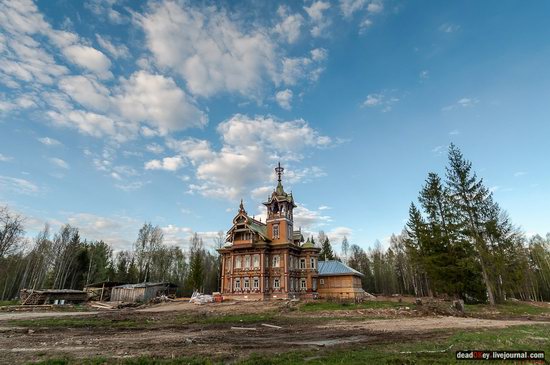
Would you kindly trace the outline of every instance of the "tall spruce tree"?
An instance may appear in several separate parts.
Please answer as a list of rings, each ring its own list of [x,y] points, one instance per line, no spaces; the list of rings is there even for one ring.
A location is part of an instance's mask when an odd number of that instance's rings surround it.
[[[202,238],[199,237],[197,233],[195,233],[190,240],[191,245],[190,252],[189,264],[190,268],[189,277],[189,285],[192,290],[199,290],[199,291],[203,288],[204,280],[204,254],[203,243]]]
[[[331,243],[330,242],[329,238],[326,236],[324,236],[324,240],[322,243],[321,250],[319,254],[319,260],[322,261],[334,260],[335,258]]]
[[[486,225],[489,220],[491,215],[491,211],[495,209],[491,192],[485,186],[482,179],[477,177],[476,173],[472,171],[472,166],[471,162],[465,159],[459,149],[452,143],[449,148],[449,165],[446,171],[447,184],[450,191],[450,195],[463,234],[469,238],[475,249],[481,270],[482,279],[486,289],[488,300],[491,305],[495,305],[496,301],[495,294],[495,282],[492,276],[492,253],[488,241],[488,237],[486,229]]]

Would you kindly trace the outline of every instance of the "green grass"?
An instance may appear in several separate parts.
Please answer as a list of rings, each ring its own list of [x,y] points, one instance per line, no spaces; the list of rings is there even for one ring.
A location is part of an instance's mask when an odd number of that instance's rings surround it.
[[[5,301],[0,301],[0,307],[4,306],[8,306],[20,304],[18,300],[7,300]]]
[[[299,307],[301,311],[308,312],[323,311],[340,310],[375,309],[392,309],[403,308],[407,307],[412,308],[416,306],[411,303],[403,303],[388,301],[369,301],[361,303],[340,302],[318,301],[313,302],[307,302],[303,304]]]
[[[494,311],[498,311],[500,314],[507,315],[516,315],[514,316],[523,315],[546,315],[550,314],[550,307],[545,307],[533,305],[527,303],[519,302],[508,302],[504,304],[498,304],[493,307],[485,304],[465,305],[465,313],[474,315],[477,314],[481,314]]]
[[[255,354],[239,363],[245,365],[265,364],[270,365],[304,364],[305,363],[314,365],[347,364],[442,364],[455,363],[455,351],[460,350],[471,350],[475,349],[494,350],[538,350],[545,351],[546,355],[550,354],[550,326],[519,326],[503,329],[497,329],[474,331],[461,331],[447,337],[442,334],[441,339],[407,342],[400,341],[393,344],[358,345],[341,348],[334,348],[318,351],[302,351],[290,352],[273,356],[268,356],[261,354]],[[426,353],[421,351],[434,351],[446,350],[452,344],[452,348],[442,353]],[[458,363],[469,363],[464,360]],[[490,363],[499,363],[494,361]]]
[[[10,321],[10,324],[19,327],[39,328],[43,327],[56,328],[118,328],[116,329],[125,328],[135,328],[143,325],[144,323],[133,320],[114,320],[89,317],[83,318],[47,318],[27,320],[16,320]]]
[[[429,340],[415,340],[413,336],[410,341],[395,341],[395,343],[350,345],[341,347],[324,348],[319,350],[285,351],[288,349],[281,348],[281,354],[253,354],[243,359],[232,359],[231,363],[242,365],[281,365],[304,364],[318,365],[347,364],[442,364],[455,363],[455,351],[460,350],[538,350],[550,355],[550,326],[532,325],[530,326],[516,326],[503,329],[490,329],[474,331],[460,331],[450,335],[442,332],[440,336]],[[124,365],[163,365],[190,364],[197,365],[220,364],[227,362],[227,359],[215,358],[190,357],[186,356],[173,359],[165,359],[153,357],[143,357],[132,359],[114,359],[96,358],[87,360],[77,359],[52,359],[34,363],[38,365],[70,365],[74,364],[95,365],[103,364]],[[447,350],[443,352],[431,353],[421,351],[434,351]],[[473,362],[460,361],[461,365]],[[491,361],[492,365],[500,362]]]

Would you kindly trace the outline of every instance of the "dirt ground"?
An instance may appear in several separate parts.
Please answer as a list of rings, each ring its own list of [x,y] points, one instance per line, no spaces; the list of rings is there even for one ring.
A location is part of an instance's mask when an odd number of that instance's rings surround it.
[[[281,348],[288,349],[311,348],[359,343],[370,344],[446,337],[456,329],[502,328],[509,326],[541,323],[550,325],[550,321],[516,320],[497,320],[443,316],[433,316],[416,313],[406,315],[393,312],[383,317],[385,309],[380,309],[378,314],[362,310],[319,312],[305,312],[288,309],[288,303],[275,302],[213,303],[200,306],[183,302],[161,304],[143,309],[130,309],[87,312],[58,312],[0,313],[0,363],[19,364],[43,358],[67,356],[81,358],[98,356],[123,358],[150,355],[169,357],[188,355],[202,355],[217,356],[231,361],[254,352],[282,352]],[[58,318],[75,318],[75,316],[112,322],[129,321],[145,325],[126,328],[115,328],[107,326],[76,328],[35,327],[31,329],[17,326],[11,322],[15,319]],[[282,328],[265,327],[260,320],[240,324],[238,319],[231,321],[193,323],[177,322],[178,316],[193,316],[200,318],[224,315],[261,315],[270,314],[265,321],[266,324],[277,325]],[[327,319],[329,314],[336,318]]]

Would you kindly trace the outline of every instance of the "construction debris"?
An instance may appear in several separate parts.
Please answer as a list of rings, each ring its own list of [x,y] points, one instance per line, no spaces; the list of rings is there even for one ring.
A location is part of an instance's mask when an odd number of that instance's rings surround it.
[[[282,327],[280,326],[268,324],[262,323],[261,325],[265,327],[273,328],[278,329],[282,329]]]
[[[257,329],[255,328],[239,327],[231,327],[231,330],[238,330],[253,331],[257,331]]]
[[[44,289],[40,290],[30,289],[22,289],[20,292],[21,305],[33,305],[54,304],[59,305],[70,304],[76,304],[86,302],[88,298],[86,291],[66,289]]]
[[[198,292],[198,291],[194,291],[192,295],[190,300],[189,303],[199,304],[200,305],[208,303],[212,303],[214,300],[212,295],[204,294]]]

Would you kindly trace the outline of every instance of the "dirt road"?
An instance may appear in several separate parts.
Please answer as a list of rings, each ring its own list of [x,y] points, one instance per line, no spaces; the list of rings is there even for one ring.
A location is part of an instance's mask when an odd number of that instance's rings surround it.
[[[281,351],[281,344],[286,349],[293,349],[342,345],[353,343],[371,344],[437,338],[448,335],[456,329],[502,328],[507,326],[550,323],[525,320],[493,320],[470,318],[431,316],[382,319],[346,319],[340,316],[331,319],[311,313],[293,312],[267,316],[268,324],[280,325],[281,329],[262,326],[263,320],[239,323],[239,315],[264,315],[277,309],[281,309],[281,305],[276,303],[246,303],[196,306],[188,303],[176,302],[138,310],[126,310],[91,312],[55,312],[1,313],[0,319],[0,351],[3,355],[0,361],[12,364],[22,363],[46,357],[69,357],[84,358],[97,356],[114,357],[134,357],[144,355],[180,356],[189,354],[215,356],[232,359],[255,352],[273,353]],[[39,326],[30,328],[18,326],[14,319],[55,318],[66,319],[70,317],[87,322],[84,326],[66,325],[57,328],[55,323],[43,327]],[[225,314],[232,314],[231,321],[178,322],[178,316],[192,315],[196,318],[211,318]],[[129,323],[127,327],[116,327],[121,324]]]

